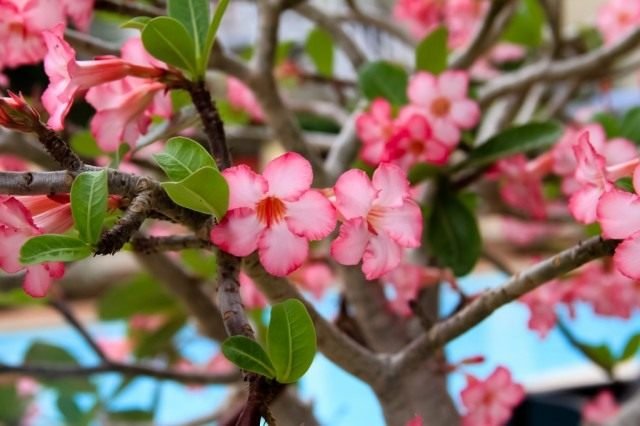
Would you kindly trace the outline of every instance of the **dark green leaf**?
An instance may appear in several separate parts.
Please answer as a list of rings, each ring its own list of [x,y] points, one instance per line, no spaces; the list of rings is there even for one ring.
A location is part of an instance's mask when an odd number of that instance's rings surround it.
[[[122,24],[120,27],[122,28],[135,29],[142,31],[147,23],[151,20],[151,18],[143,16],[139,16],[141,17],[135,17]]]
[[[621,123],[618,117],[610,113],[606,112],[599,112],[594,115],[591,119],[592,122],[599,123],[604,128],[607,138],[615,138],[621,136]]]
[[[108,416],[109,420],[121,424],[127,424],[136,423],[151,424],[154,419],[154,413],[150,411],[138,409],[127,409],[129,410],[109,411]]]
[[[168,64],[190,72],[195,76],[197,73],[195,45],[184,25],[175,19],[167,17],[157,17],[149,21],[145,26],[142,32],[142,41],[146,50],[154,57]]]
[[[194,42],[196,58],[199,62],[205,48],[210,18],[209,0],[168,0],[167,7],[168,15],[182,23],[187,30]]]
[[[179,182],[166,182],[161,184],[171,199],[177,204],[183,207],[200,212],[213,215],[218,219],[222,218],[227,211],[229,199],[229,189],[226,181],[219,171],[211,167],[204,167]]]
[[[618,179],[615,183],[616,187],[628,192],[634,193],[635,191],[633,185],[632,178],[630,177],[625,177]]]
[[[29,401],[19,395],[15,386],[14,385],[2,384],[0,387],[0,424],[7,425],[19,425],[24,418],[25,412]]]
[[[255,341],[244,336],[234,336],[225,340],[222,345],[222,352],[226,358],[241,369],[259,374],[271,379],[276,375],[274,367],[269,357],[262,347]]]
[[[408,178],[411,184],[411,185],[415,185],[425,180],[436,176],[441,169],[439,167],[425,163],[420,163],[411,167],[408,174]]]
[[[106,215],[108,192],[107,170],[103,169],[98,172],[85,172],[76,177],[72,185],[70,197],[71,197],[71,207],[75,226],[79,233],[80,239],[89,244],[95,244],[100,238],[103,223]]]
[[[408,99],[406,93],[408,78],[407,72],[401,67],[384,61],[366,63],[359,71],[359,85],[362,92],[368,99],[372,100],[378,97],[385,98],[395,105],[401,105],[407,103]]]
[[[165,150],[161,153],[154,154],[153,157],[171,180],[176,181],[183,180],[203,167],[210,167],[217,169],[215,161],[204,147],[197,142],[191,139],[183,137],[174,137],[168,140]]]
[[[175,298],[170,295],[157,283],[146,275],[141,275],[128,283],[121,285],[110,287],[106,294],[99,298],[98,307],[98,315],[101,320],[110,320],[127,319],[136,314],[147,314],[177,312],[182,312]]]
[[[424,38],[416,48],[415,57],[415,64],[416,70],[420,70],[427,71],[434,74],[438,74],[447,69],[448,51],[447,47],[448,37],[447,27],[441,26],[430,33]]]
[[[603,344],[599,345],[590,345],[582,343],[577,343],[585,355],[597,364],[605,369],[610,370],[615,366],[616,360],[609,347]]]
[[[229,0],[220,0],[217,5],[216,9],[215,9],[213,18],[209,26],[207,33],[206,42],[204,47],[204,51],[202,57],[202,61],[200,65],[200,71],[202,74],[206,70],[214,43],[217,32],[229,2]]]
[[[530,47],[536,47],[540,45],[542,41],[544,22],[544,13],[537,0],[524,0],[519,3],[518,8],[516,12],[503,35],[503,39],[510,42]]]
[[[295,299],[290,299],[274,305],[271,312],[271,318],[268,329],[267,342],[268,353],[275,367],[277,381],[281,383],[292,383],[298,381],[305,373],[312,364],[316,351],[316,335],[313,323],[303,303]]]
[[[459,200],[449,188],[441,188],[435,198],[426,228],[426,237],[432,253],[445,265],[451,268],[457,276],[465,275],[472,270],[478,259],[481,249],[481,237],[475,216],[463,202]]]
[[[618,361],[625,361],[634,357],[640,348],[640,332],[630,337],[626,344],[624,349]]]
[[[66,394],[62,394],[58,396],[56,403],[58,409],[64,418],[66,424],[77,426],[81,426],[90,424],[86,413],[81,409],[75,400],[74,396]]]
[[[64,262],[76,261],[87,257],[91,255],[91,247],[84,242],[76,238],[60,235],[49,234],[34,237],[26,241],[20,251],[20,262],[25,265],[59,261]]]
[[[72,367],[78,365],[77,360],[66,349],[47,343],[36,341],[30,347],[25,354],[24,361],[25,365],[55,365]],[[91,393],[95,393],[95,386],[86,378],[78,378],[40,379],[42,383],[55,389],[62,394],[67,394],[71,395],[77,392]]]
[[[562,126],[558,123],[554,122],[534,122],[510,128],[492,137],[484,143],[472,151],[467,159],[456,167],[456,169],[461,169],[469,167],[480,167],[489,165],[502,158],[521,153],[527,153],[532,151],[541,150],[548,148],[558,141],[562,134],[563,130]]]
[[[632,141],[637,144],[640,144],[640,107],[635,107],[626,112],[624,116],[620,125],[620,137],[626,138]]]
[[[305,43],[305,50],[313,62],[319,74],[329,77],[333,74],[334,51],[332,35],[319,28],[314,28],[309,34]]]

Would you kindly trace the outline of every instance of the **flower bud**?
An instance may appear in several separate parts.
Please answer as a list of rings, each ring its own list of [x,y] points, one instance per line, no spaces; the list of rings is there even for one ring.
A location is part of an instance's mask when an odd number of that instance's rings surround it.
[[[17,95],[9,91],[9,97],[0,97],[0,126],[13,130],[24,132],[32,132],[36,130],[40,124],[40,118],[38,112],[31,106],[27,103],[22,95]]]

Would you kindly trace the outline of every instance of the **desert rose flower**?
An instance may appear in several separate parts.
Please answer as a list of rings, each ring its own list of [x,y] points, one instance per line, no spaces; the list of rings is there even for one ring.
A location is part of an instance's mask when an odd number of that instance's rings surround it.
[[[538,334],[540,338],[545,338],[549,332],[555,327],[557,321],[556,308],[563,298],[563,291],[562,286],[567,284],[554,280],[526,294],[520,298],[521,302],[527,305],[530,313],[528,324],[529,329],[533,330]]]
[[[9,97],[0,97],[0,126],[13,130],[24,132],[33,132],[40,124],[39,115],[35,109],[26,102],[22,95],[17,95],[9,91]]]
[[[266,298],[257,287],[252,279],[242,270],[239,275],[239,280],[240,288],[239,290],[242,301],[245,308],[250,310],[255,309],[261,309],[267,306],[268,302]]]
[[[376,167],[384,159],[387,143],[394,130],[394,122],[391,105],[385,98],[377,98],[371,104],[368,110],[360,114],[356,120],[356,131],[358,136],[362,143],[362,147],[360,153],[361,158],[367,163]]]
[[[585,424],[591,426],[599,426],[607,424],[608,421],[613,419],[619,411],[620,407],[615,400],[613,394],[608,390],[604,390],[582,407],[582,419]]]
[[[417,39],[421,39],[438,25],[444,12],[443,8],[442,1],[438,0],[397,0],[394,6],[393,13],[394,18],[407,24],[412,35]]]
[[[252,120],[259,123],[264,121],[264,113],[253,92],[241,81],[233,77],[228,77],[227,80],[226,91],[226,95],[230,105],[235,109],[246,112]]]
[[[73,23],[79,30],[86,31],[89,29],[93,13],[94,4],[94,0],[62,0],[65,12],[71,19]]]
[[[499,366],[486,380],[480,380],[471,375],[467,375],[467,385],[461,393],[461,400],[467,411],[462,420],[462,426],[502,426],[510,419],[513,410],[524,398],[525,394],[522,386],[513,382],[510,372],[505,367]]]
[[[406,174],[397,166],[383,162],[374,172],[372,180],[361,170],[350,170],[340,176],[334,188],[336,208],[342,219],[339,236],[331,244],[331,255],[340,263],[346,265],[356,265],[362,260],[362,269],[367,279],[371,280],[380,277],[400,264],[403,256],[403,248],[414,248],[420,245],[422,230],[422,215],[419,207],[411,197]]]
[[[606,43],[612,43],[624,36],[640,24],[640,3],[634,0],[608,0],[600,9],[597,20],[597,27],[601,32]]]
[[[310,189],[313,177],[310,163],[297,153],[287,153],[269,162],[261,176],[243,165],[228,168],[222,172],[229,185],[230,191],[229,210],[219,225],[215,226],[211,233],[211,240],[223,250],[237,256],[246,256],[257,250],[262,264],[269,273],[276,276],[285,276],[301,266],[308,254],[308,241],[325,238],[335,227],[336,215],[335,210],[329,201],[318,191]]]

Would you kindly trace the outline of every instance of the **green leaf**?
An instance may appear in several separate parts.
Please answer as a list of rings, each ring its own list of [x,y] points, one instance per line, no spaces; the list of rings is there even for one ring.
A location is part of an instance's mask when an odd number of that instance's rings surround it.
[[[276,369],[276,380],[281,383],[292,383],[298,381],[305,373],[312,364],[316,351],[316,335],[313,323],[303,303],[295,299],[289,299],[284,302],[274,305],[271,311],[271,318],[268,329],[267,340],[267,347],[269,355]]]
[[[621,355],[619,358],[619,361],[625,361],[635,356],[640,348],[640,333],[636,333],[631,337],[629,338]]]
[[[406,93],[408,78],[407,72],[400,66],[383,61],[366,63],[360,70],[358,79],[360,88],[363,93],[368,99],[372,100],[378,97],[385,98],[395,105],[401,105],[407,103],[408,99]]]
[[[608,370],[611,370],[615,366],[616,360],[610,349],[607,345],[602,344],[598,345],[590,345],[578,342],[575,342],[576,345],[580,347],[584,354],[598,365]]]
[[[418,163],[410,168],[408,174],[408,178],[411,184],[411,185],[415,185],[425,180],[433,177],[437,175],[441,169],[439,167],[425,163]]]
[[[424,38],[416,48],[415,57],[415,66],[416,70],[420,70],[427,71],[434,74],[438,74],[447,69],[448,51],[447,47],[448,35],[447,27],[441,26],[430,33]]]
[[[164,152],[152,155],[156,161],[171,180],[176,181],[182,180],[204,167],[210,167],[217,169],[215,161],[204,147],[197,142],[191,139],[183,137],[173,137],[168,141]]]
[[[13,307],[20,306],[25,306],[42,305],[47,303],[47,298],[35,298],[30,296],[26,294],[22,288],[17,288],[12,290],[0,292],[0,306],[4,307],[5,306]]]
[[[110,411],[107,414],[110,421],[121,424],[131,424],[136,423],[151,424],[154,419],[154,413],[150,411],[146,410],[138,409],[124,409],[126,410]]]
[[[199,61],[204,49],[206,42],[210,17],[209,0],[168,0],[167,8],[169,16],[181,22],[187,30],[194,42],[196,58]]]
[[[89,244],[95,244],[100,238],[101,232],[107,209],[108,187],[108,178],[106,168],[98,172],[84,172],[77,176],[73,182],[70,195],[71,201],[71,208],[75,226],[79,233],[80,239]]]
[[[98,146],[95,139],[89,131],[80,131],[74,133],[71,137],[70,144],[74,152],[83,157],[90,158],[94,158],[103,155],[104,153]]]
[[[134,29],[136,29],[142,31],[146,25],[151,19],[151,18],[143,16],[138,16],[140,17],[135,17],[131,19],[120,25],[121,28]]]
[[[426,228],[426,237],[432,252],[442,263],[451,268],[457,276],[465,275],[473,269],[479,257],[481,249],[481,237],[476,218],[473,213],[449,188],[443,187],[437,193]]]
[[[161,313],[182,312],[182,311],[175,298],[168,294],[163,287],[146,275],[141,275],[126,283],[121,285],[110,287],[106,294],[99,298],[98,305],[98,315],[101,320],[114,320],[127,319],[136,314],[152,314]]]
[[[530,47],[536,47],[540,45],[542,41],[544,22],[544,13],[537,0],[525,0],[520,2],[516,12],[503,35],[503,39],[510,42]]]
[[[79,260],[90,256],[92,252],[91,247],[79,239],[62,235],[48,234],[31,238],[25,242],[20,251],[20,262],[25,265],[59,261],[60,262],[67,262]]]
[[[150,20],[145,26],[141,35],[142,41],[146,50],[154,57],[168,64],[190,72],[195,75],[197,67],[195,48],[194,42],[183,24],[175,19],[167,17],[158,17]]]
[[[200,65],[200,71],[203,75],[208,65],[211,53],[215,40],[216,35],[225,12],[229,2],[229,0],[220,0],[217,5],[214,14],[213,18],[209,26],[207,33],[206,42],[204,46],[204,50],[202,56],[202,61]]]
[[[615,138],[621,136],[621,123],[619,119],[616,115],[606,112],[599,112],[594,115],[591,119],[592,122],[598,123],[602,126],[605,131],[607,138]]]
[[[305,44],[305,50],[311,59],[317,71],[321,75],[329,77],[333,74],[334,60],[334,52],[333,41],[331,34],[319,28],[314,28],[308,35]]]
[[[0,412],[0,424],[7,425],[16,425],[21,424],[25,414],[29,400],[19,395],[17,391],[16,386],[12,385],[2,384],[0,387]]]
[[[183,207],[203,213],[214,215],[218,219],[222,218],[227,211],[229,199],[229,189],[226,181],[219,171],[211,167],[203,167],[183,180],[178,182],[166,182],[161,184],[171,199],[177,204]]]
[[[211,251],[192,249],[181,250],[180,255],[182,260],[187,267],[198,276],[202,278],[213,278],[217,272],[217,263],[215,254],[209,252]]]
[[[90,420],[85,412],[79,406],[72,395],[66,394],[60,394],[57,399],[56,404],[59,411],[63,416],[66,424],[78,426],[88,425]]]
[[[640,144],[640,107],[636,107],[627,111],[622,119],[620,126],[620,137],[626,138],[632,141],[637,144]]]
[[[35,341],[28,349],[24,357],[24,363],[27,365],[47,365],[70,366],[70,367],[79,365],[75,357],[62,347],[39,341]],[[95,386],[86,378],[58,378],[56,379],[40,379],[41,383],[54,388],[62,394],[73,394],[78,392],[91,393],[95,393]]]
[[[472,151],[467,159],[458,165],[455,169],[463,169],[471,166],[480,167],[489,165],[499,159],[520,153],[526,153],[537,150],[543,150],[551,146],[558,141],[562,134],[563,128],[559,123],[551,122],[534,122],[519,126],[509,128],[494,136]]]
[[[259,374],[272,380],[276,375],[275,370],[271,360],[262,347],[255,341],[245,336],[232,336],[224,341],[221,348],[222,352],[227,359],[241,369]]]

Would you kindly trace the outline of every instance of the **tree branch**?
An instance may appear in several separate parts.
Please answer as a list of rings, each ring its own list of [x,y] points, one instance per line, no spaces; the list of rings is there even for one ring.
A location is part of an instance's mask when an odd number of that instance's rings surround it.
[[[145,236],[138,234],[133,236],[131,243],[135,251],[145,254],[151,254],[169,251],[179,251],[187,249],[212,249],[213,245],[210,241],[198,237],[194,235],[174,235],[161,237]]]

